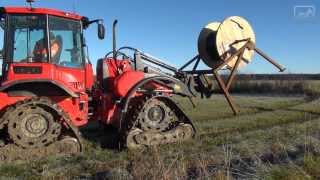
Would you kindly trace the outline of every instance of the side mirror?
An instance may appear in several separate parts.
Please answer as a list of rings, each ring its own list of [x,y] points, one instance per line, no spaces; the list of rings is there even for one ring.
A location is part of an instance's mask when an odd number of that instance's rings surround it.
[[[98,38],[102,40],[103,38],[104,40],[105,34],[105,29],[104,25],[100,22],[98,24]]]

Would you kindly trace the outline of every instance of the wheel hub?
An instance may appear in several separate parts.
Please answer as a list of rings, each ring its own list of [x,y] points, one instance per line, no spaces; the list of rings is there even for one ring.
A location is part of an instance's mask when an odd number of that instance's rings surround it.
[[[151,107],[148,112],[148,118],[152,121],[157,121],[161,122],[164,118],[165,114],[165,112],[163,108],[157,105],[158,106]]]
[[[162,131],[166,130],[168,128],[174,117],[171,109],[163,102],[155,98],[151,98],[146,101],[147,102],[141,102],[144,104],[142,108],[143,109],[136,109],[137,113],[139,114],[138,117],[140,125],[143,130]]]
[[[25,126],[21,126],[22,128],[21,130],[29,137],[33,138],[38,137],[40,137],[45,134],[48,129],[48,124],[49,126],[48,120],[44,117],[38,114],[30,114],[32,115],[28,115],[22,120],[22,124],[26,125]]]

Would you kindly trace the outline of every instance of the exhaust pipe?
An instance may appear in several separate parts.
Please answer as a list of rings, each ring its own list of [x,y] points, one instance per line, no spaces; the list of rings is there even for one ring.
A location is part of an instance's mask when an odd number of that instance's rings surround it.
[[[117,57],[116,52],[117,54],[116,45],[116,26],[118,22],[116,19],[113,23],[113,59],[116,60],[116,55]]]

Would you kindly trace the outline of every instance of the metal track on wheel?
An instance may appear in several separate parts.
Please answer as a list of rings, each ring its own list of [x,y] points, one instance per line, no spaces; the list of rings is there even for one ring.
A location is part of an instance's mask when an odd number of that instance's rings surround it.
[[[180,142],[187,140],[193,137],[195,133],[192,126],[189,124],[186,124],[182,123],[170,130],[165,132],[145,132],[140,129],[135,128],[131,130],[128,134],[127,139],[127,147],[130,149],[140,148],[145,146],[145,147],[163,144],[166,144]]]
[[[174,143],[184,141],[191,138],[195,136],[195,130],[193,126],[190,122],[186,121],[185,115],[176,109],[176,107],[168,105],[171,103],[165,102],[157,103],[149,103],[150,101],[154,101],[155,98],[159,98],[158,101],[162,101],[161,97],[153,96],[146,96],[144,97],[140,97],[135,100],[129,109],[131,112],[129,111],[126,121],[125,120],[126,124],[122,127],[125,127],[123,134],[126,146],[130,149],[134,149],[138,148],[151,146],[163,144]],[[169,116],[166,123],[160,122],[159,124],[159,128],[155,127],[153,128],[145,128],[146,121],[141,121],[142,115],[146,114],[145,109],[145,105],[149,105],[148,104],[152,105],[156,104],[160,105],[166,104],[168,107],[163,108],[169,112],[165,114]],[[163,128],[163,124],[167,124],[165,128]]]
[[[8,120],[10,116],[15,115],[14,110],[18,108],[23,108],[29,105],[33,105],[37,104],[44,105],[50,108],[56,112],[57,116],[64,120],[68,125],[65,129],[69,131],[63,131],[64,133],[55,138],[49,138],[54,140],[50,143],[43,143],[42,146],[22,147],[19,145],[14,144],[13,140],[8,136],[4,136],[0,137],[0,162],[4,162],[18,160],[22,160],[35,159],[48,156],[49,155],[66,154],[70,154],[77,153],[82,151],[82,147],[80,134],[78,130],[69,123],[67,123],[71,121],[68,115],[56,104],[49,99],[45,98],[36,97],[36,98],[27,99],[19,102],[12,106],[8,108],[6,112],[2,117],[3,120],[0,122],[6,122],[4,127],[9,123]],[[5,128],[1,131],[7,130]],[[71,131],[73,133],[66,133]]]

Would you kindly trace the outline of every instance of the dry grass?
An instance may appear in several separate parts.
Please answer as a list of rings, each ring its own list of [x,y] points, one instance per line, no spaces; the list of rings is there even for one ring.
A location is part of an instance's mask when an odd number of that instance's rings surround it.
[[[101,147],[103,144],[100,140],[113,138],[110,133],[105,133],[103,129],[89,128],[85,130],[90,136],[90,140],[86,141],[86,152],[77,156],[50,157],[39,160],[27,162],[14,162],[0,165],[0,179],[10,177],[16,177],[24,179],[91,179],[217,179],[230,179],[235,178],[250,179],[315,179],[320,178],[319,168],[320,164],[320,100],[311,101],[303,96],[284,97],[280,96],[252,96],[244,95],[236,96],[236,101],[241,109],[241,113],[238,117],[234,117],[223,97],[218,95],[208,100],[194,99],[199,106],[195,111],[186,106],[185,109],[192,118],[198,130],[198,136],[194,139],[186,142],[135,151],[120,151],[113,149]],[[187,105],[186,101],[181,103],[182,105]]]

